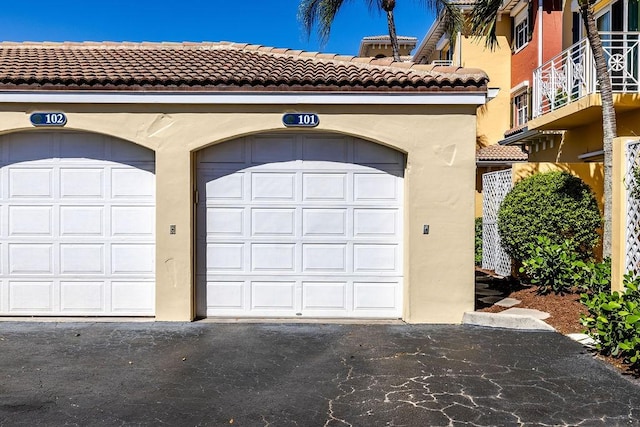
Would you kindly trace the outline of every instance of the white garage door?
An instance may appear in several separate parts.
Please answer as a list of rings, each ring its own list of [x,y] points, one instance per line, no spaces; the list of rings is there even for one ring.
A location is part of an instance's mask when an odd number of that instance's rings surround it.
[[[249,137],[216,145],[202,151],[198,155],[198,314],[210,316],[281,317],[350,317],[399,318],[402,311],[402,220],[404,157],[402,153],[376,144],[349,137],[287,134]]]
[[[48,132],[5,135],[0,140],[0,315],[153,315],[155,306],[154,266],[155,238],[155,185],[153,152],[130,143],[98,135]]]

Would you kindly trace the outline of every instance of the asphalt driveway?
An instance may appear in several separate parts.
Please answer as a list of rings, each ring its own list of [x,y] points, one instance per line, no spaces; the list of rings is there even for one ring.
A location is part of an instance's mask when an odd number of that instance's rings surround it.
[[[0,426],[35,425],[312,426],[579,425],[640,425],[640,382],[626,378],[591,355],[578,344],[561,335],[548,332],[525,332],[465,326],[267,324],[159,323],[0,323]]]

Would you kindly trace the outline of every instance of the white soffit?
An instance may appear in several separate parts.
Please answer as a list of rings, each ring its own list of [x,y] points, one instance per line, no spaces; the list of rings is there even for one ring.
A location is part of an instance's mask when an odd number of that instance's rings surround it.
[[[381,104],[402,105],[483,105],[486,101],[487,91],[478,90],[477,92],[440,92],[404,93],[398,92],[369,94],[365,93],[343,94],[319,93],[257,94],[253,93],[213,94],[202,93],[198,94],[154,93],[131,92],[123,93],[85,92],[71,92],[55,93],[44,91],[12,91],[0,92],[1,103],[29,103],[126,104],[217,104],[233,104],[266,105],[270,104],[331,105],[377,105]]]
[[[442,50],[449,42],[449,38],[448,34],[444,34],[437,43],[435,49],[438,51]]]
[[[513,17],[514,17],[520,13],[528,4],[528,2],[524,1],[520,1],[520,2],[516,4],[510,12],[510,16]]]

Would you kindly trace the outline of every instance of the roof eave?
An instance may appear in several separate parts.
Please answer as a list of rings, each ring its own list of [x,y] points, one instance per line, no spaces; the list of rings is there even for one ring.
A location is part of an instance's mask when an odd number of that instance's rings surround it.
[[[479,167],[504,166],[510,166],[517,163],[525,163],[529,160],[477,160],[476,162],[476,166]]]
[[[486,102],[487,94],[486,88],[477,88],[477,90],[453,91],[392,92],[256,92],[183,92],[87,91],[0,91],[0,103],[15,103],[106,104],[254,104],[345,105],[378,105],[382,104],[397,105],[482,105]]]

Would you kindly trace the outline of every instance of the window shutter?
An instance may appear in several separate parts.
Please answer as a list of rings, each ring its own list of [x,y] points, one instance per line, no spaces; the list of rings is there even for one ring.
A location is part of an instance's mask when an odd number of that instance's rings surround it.
[[[527,8],[528,8],[528,13],[527,17],[528,21],[527,25],[528,31],[528,41],[531,41],[533,36],[534,26],[534,12],[533,1],[529,0]],[[542,19],[542,16],[537,18]],[[544,0],[538,0],[540,2]],[[540,25],[542,24],[540,21]]]

